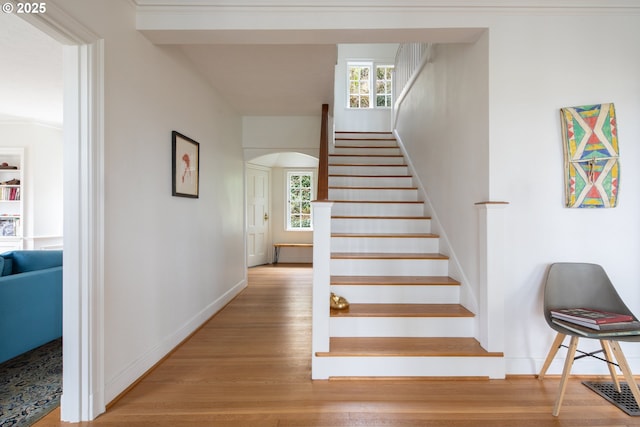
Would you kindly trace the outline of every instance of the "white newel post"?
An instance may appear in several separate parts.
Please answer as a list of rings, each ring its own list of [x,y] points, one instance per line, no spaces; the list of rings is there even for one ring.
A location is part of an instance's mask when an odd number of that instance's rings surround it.
[[[313,275],[312,310],[312,379],[327,379],[328,377],[321,367],[315,355],[319,352],[329,352],[329,320],[330,314],[329,299],[330,293],[331,213],[333,202],[314,201],[313,206],[313,225],[314,229],[313,248]]]
[[[489,352],[504,352],[504,280],[505,228],[504,220],[505,216],[505,209],[509,204],[505,202],[483,202],[475,204],[478,208],[479,250],[479,270],[480,283],[479,303],[480,307],[479,320],[479,336],[481,345]]]

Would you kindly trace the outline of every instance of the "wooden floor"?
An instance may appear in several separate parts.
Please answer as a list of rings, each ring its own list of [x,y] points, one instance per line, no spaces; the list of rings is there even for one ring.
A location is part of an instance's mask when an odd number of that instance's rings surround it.
[[[548,378],[541,382],[532,377],[516,377],[503,380],[345,380],[311,381],[311,270],[309,266],[279,264],[249,269],[249,287],[148,375],[96,420],[81,426],[173,426],[252,426],[279,427],[328,426],[426,426],[433,427],[486,426],[497,427],[536,426],[640,426],[640,417],[630,417],[582,385],[577,377],[570,380],[560,417],[551,416],[559,378]],[[34,425],[38,427],[70,425],[59,421],[59,409]]]

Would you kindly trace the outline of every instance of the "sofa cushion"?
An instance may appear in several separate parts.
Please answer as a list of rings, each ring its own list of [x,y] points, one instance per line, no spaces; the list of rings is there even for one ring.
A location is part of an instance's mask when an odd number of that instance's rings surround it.
[[[10,253],[11,257],[13,260],[13,274],[23,273],[29,271],[40,270],[48,268],[62,266],[62,250],[17,250]]]
[[[10,258],[6,258],[2,256],[0,256],[0,276],[6,276],[12,274],[12,259]]]

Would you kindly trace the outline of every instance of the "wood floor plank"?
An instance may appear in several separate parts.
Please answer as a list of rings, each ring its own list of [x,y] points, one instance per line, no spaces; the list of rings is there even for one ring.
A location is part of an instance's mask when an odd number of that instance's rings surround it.
[[[557,418],[550,415],[558,387],[558,376],[549,375],[541,382],[532,375],[512,377],[502,380],[428,380],[407,379],[318,381],[311,380],[311,267],[302,265],[278,264],[249,269],[247,288],[121,398],[109,406],[107,412],[93,421],[75,424],[61,423],[59,410],[54,411],[36,423],[35,427],[101,426],[106,427],[344,427],[365,426],[408,427],[544,427],[627,426],[640,425],[640,420],[629,416],[582,385],[578,376],[569,380],[561,414]]]

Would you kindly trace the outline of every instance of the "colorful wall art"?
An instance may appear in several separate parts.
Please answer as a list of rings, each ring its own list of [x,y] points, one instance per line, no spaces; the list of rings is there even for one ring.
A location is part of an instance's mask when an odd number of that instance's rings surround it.
[[[572,208],[608,208],[615,207],[618,199],[620,167],[616,117],[613,103],[561,108],[561,119],[565,166],[565,184],[566,206]]]

